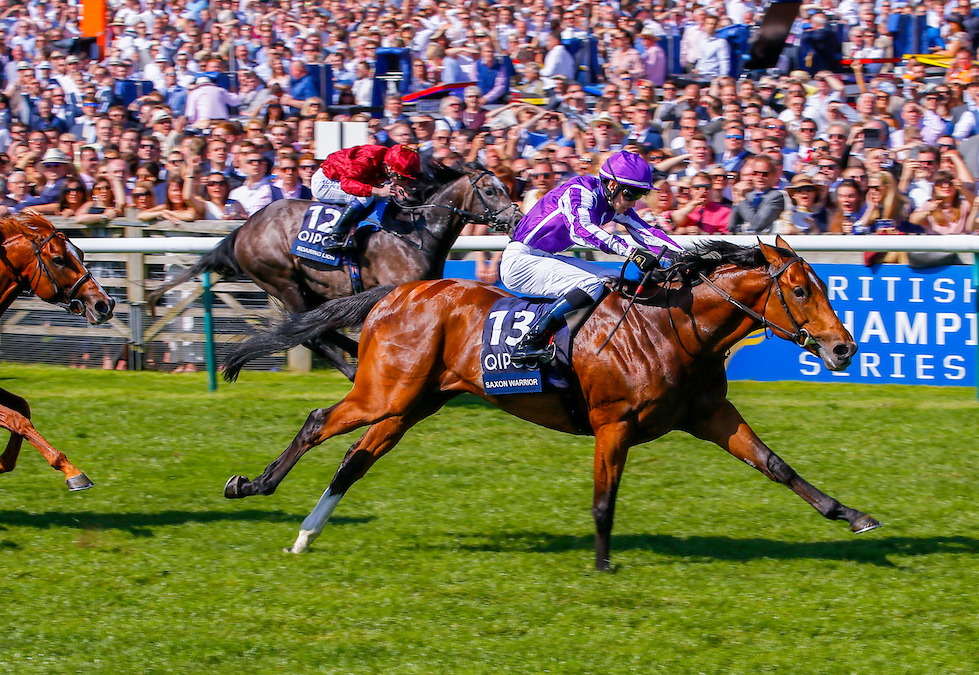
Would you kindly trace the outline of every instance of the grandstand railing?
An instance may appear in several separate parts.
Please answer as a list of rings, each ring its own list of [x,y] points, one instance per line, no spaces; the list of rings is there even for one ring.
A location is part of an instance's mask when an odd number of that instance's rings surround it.
[[[146,307],[145,297],[170,274],[192,264],[198,256],[213,249],[226,235],[244,221],[203,221],[173,225],[168,223],[148,224],[136,221],[113,221],[111,230],[127,235],[123,237],[73,238],[102,284],[117,299],[116,317],[103,327],[88,327],[58,308],[27,296],[17,300],[0,324],[0,358],[10,361],[43,362],[100,367],[104,357],[125,349],[128,369],[167,368],[165,362],[189,361],[209,368],[212,388],[216,386],[215,365],[229,345],[240,339],[246,331],[279,311],[262,290],[247,280],[221,281],[217,290],[211,287],[211,278],[188,282],[175,288],[155,312]],[[979,235],[914,236],[790,235],[783,238],[798,252],[845,252],[914,251],[979,253]],[[460,237],[453,246],[453,252],[501,251],[510,240],[506,235]],[[293,368],[306,371],[312,363],[306,350],[298,350],[288,355],[264,360],[252,365],[259,369]],[[673,237],[682,246],[690,249],[700,242],[721,238],[743,245],[756,245],[758,237],[745,235]],[[53,223],[69,232],[85,229],[71,220],[54,218]],[[979,254],[973,266],[974,285],[979,286]],[[83,354],[89,354],[87,364],[80,360]],[[771,243],[772,235],[762,238]]]

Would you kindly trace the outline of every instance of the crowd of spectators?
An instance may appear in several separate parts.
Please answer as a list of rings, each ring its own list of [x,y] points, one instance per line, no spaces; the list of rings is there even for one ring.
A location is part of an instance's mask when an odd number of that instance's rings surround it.
[[[961,233],[975,230],[975,159],[979,154],[979,68],[974,64],[979,14],[967,1],[819,0],[803,5],[783,56],[783,74],[732,79],[730,49],[716,31],[736,23],[754,31],[765,9],[749,0],[533,1],[525,4],[422,0],[368,3],[328,0],[301,3],[230,0],[109,0],[108,45],[98,59],[77,47],[80,6],[65,0],[0,1],[0,190],[0,216],[30,206],[44,213],[74,218],[98,236],[105,223],[131,209],[140,220],[241,219],[279,198],[309,198],[309,182],[319,162],[314,155],[314,123],[320,120],[367,121],[371,143],[411,143],[436,157],[480,161],[502,179],[525,211],[548,190],[573,175],[596,172],[608,153],[624,148],[642,155],[656,170],[656,188],[637,210],[669,233]],[[379,117],[346,106],[370,106],[378,48],[410,49],[413,91],[445,83],[475,82],[442,100],[437,114],[407,113],[399,95],[389,92]],[[918,60],[852,66],[844,73],[816,68],[841,57],[878,58],[893,55],[892,16],[925,16],[928,48],[952,64],[936,78]],[[568,40],[597,39],[601,81],[587,88],[578,81],[580,66],[566,45]],[[335,81],[334,100],[322,101],[308,67],[329,64]],[[153,90],[126,105],[116,84],[127,80],[152,81]],[[663,36],[679,38],[680,72],[668,73]],[[233,92],[217,84],[231,71],[239,83]]]

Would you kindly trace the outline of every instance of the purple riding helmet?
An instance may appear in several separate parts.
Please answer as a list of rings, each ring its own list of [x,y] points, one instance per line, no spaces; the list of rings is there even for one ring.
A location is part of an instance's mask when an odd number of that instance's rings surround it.
[[[604,195],[610,205],[617,193],[622,192],[626,198],[631,201],[641,198],[652,189],[652,172],[648,162],[639,155],[631,152],[619,151],[610,156],[604,163],[598,172],[602,182]],[[618,185],[614,191],[610,190],[609,183],[614,180]]]

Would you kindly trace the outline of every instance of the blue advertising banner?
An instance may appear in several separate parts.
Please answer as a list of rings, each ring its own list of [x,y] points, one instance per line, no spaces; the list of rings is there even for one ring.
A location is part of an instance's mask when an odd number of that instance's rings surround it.
[[[847,371],[835,373],[828,371],[819,358],[782,339],[755,334],[738,345],[728,362],[729,379],[777,380],[844,381],[871,383],[975,386],[977,337],[976,294],[970,266],[954,266],[915,270],[905,266],[891,265],[868,268],[855,265],[813,264],[814,270],[826,283],[831,304],[858,344],[858,351]]]
[[[869,268],[858,265],[813,264],[813,269],[826,284],[831,304],[858,344],[858,351],[847,371],[835,373],[827,370],[819,358],[782,339],[765,335],[759,330],[733,348],[728,363],[728,379],[770,381],[792,380],[804,381],[977,386],[977,336],[976,289],[973,284],[972,268],[964,265],[915,270],[903,265],[888,265]],[[475,278],[474,263],[467,261],[448,261],[445,270],[445,277]],[[621,265],[608,263],[609,267],[618,270]]]

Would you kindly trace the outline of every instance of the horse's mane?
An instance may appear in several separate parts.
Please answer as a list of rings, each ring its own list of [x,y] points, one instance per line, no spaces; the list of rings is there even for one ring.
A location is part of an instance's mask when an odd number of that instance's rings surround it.
[[[426,200],[440,190],[468,174],[467,169],[471,171],[480,171],[483,167],[477,163],[470,163],[461,168],[456,165],[448,166],[435,159],[430,155],[426,155],[422,160],[419,195],[422,200]]]
[[[742,246],[723,240],[713,240],[697,244],[694,250],[684,251],[670,270],[671,274],[679,274],[686,284],[693,285],[700,283],[700,273],[707,277],[722,265],[729,264],[744,269],[751,269],[767,265],[768,262],[759,246]],[[794,252],[778,247],[773,247],[777,252],[790,257],[796,256]]]
[[[26,235],[30,238],[37,238],[43,233],[50,234],[55,228],[43,215],[31,209],[26,209],[21,214],[0,217],[0,235],[5,239],[16,234]]]

